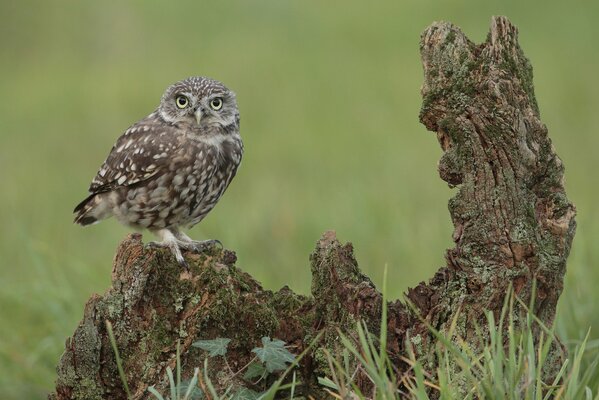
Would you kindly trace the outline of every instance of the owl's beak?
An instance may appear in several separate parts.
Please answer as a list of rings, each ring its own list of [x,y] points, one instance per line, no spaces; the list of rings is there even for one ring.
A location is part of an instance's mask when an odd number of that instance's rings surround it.
[[[202,117],[202,109],[200,108],[198,108],[195,112],[194,114],[198,125],[200,125]]]

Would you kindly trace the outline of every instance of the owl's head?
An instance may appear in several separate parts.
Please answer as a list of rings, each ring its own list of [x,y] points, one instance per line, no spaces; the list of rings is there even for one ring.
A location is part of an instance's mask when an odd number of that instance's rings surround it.
[[[212,128],[224,128],[228,130],[239,126],[239,114],[235,94],[220,82],[206,77],[189,77],[168,87],[162,97],[158,112],[165,121],[175,124],[183,124],[190,127],[194,127],[207,132]]]

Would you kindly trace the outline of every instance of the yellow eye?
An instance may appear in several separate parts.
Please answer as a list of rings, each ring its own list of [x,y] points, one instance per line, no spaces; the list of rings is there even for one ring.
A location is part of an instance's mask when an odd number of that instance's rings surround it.
[[[178,108],[183,109],[187,107],[189,103],[189,101],[186,96],[180,95],[176,97],[176,101],[175,101]]]
[[[210,103],[211,108],[218,111],[219,110],[222,108],[223,102],[222,98],[218,97],[212,99]]]

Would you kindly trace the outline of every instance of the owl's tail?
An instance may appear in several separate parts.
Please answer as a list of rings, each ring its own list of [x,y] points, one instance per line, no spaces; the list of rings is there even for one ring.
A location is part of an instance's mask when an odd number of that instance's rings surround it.
[[[73,212],[76,214],[74,222],[83,226],[90,225],[98,222],[103,219],[110,217],[112,214],[108,199],[106,195],[108,193],[93,193],[76,206]]]

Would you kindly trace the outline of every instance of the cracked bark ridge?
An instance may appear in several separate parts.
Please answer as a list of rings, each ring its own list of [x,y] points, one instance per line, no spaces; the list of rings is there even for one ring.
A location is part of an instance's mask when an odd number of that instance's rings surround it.
[[[532,83],[532,68],[518,43],[518,31],[506,17],[494,17],[486,42],[476,46],[454,25],[444,22],[432,24],[422,35],[420,47],[425,79],[422,88],[423,103],[419,120],[435,133],[444,152],[438,167],[440,176],[451,186],[458,186],[458,191],[448,204],[454,227],[453,239],[456,246],[446,252],[447,264],[428,285],[422,284],[408,294],[423,316],[437,328],[441,328],[461,310],[458,326],[463,337],[474,335],[473,323],[484,324],[483,309],[499,312],[509,285],[513,286],[515,294],[528,303],[532,293],[533,280],[537,282],[534,311],[547,326],[552,324],[558,299],[562,290],[567,258],[575,231],[575,208],[566,197],[563,182],[564,168],[549,139],[547,129],[541,121]]]
[[[423,102],[420,118],[425,126],[436,133],[444,153],[438,165],[441,178],[459,190],[449,203],[455,247],[446,252],[446,263],[427,284],[422,283],[405,295],[413,307],[397,301],[388,304],[388,351],[399,373],[406,370],[401,361],[408,345],[435,370],[435,344],[426,324],[444,331],[455,318],[457,333],[474,347],[479,340],[473,326],[485,326],[484,310],[499,312],[509,285],[525,302],[530,300],[534,280],[538,283],[534,311],[547,326],[552,324],[575,228],[574,207],[567,199],[563,185],[563,167],[541,122],[533,90],[531,66],[517,43],[517,30],[505,17],[494,17],[486,42],[476,46],[452,23],[433,23],[421,36],[421,52],[424,69]],[[340,349],[339,330],[355,339],[357,321],[364,321],[372,333],[379,334],[382,297],[370,280],[360,272],[350,244],[340,244],[333,231],[323,234],[310,258],[313,278],[311,296],[297,295],[286,286],[275,293],[264,289],[249,275],[238,269],[234,252],[214,249],[202,254],[185,254],[191,269],[183,271],[167,250],[144,248],[140,235],[130,235],[119,247],[114,262],[111,287],[105,294],[92,296],[86,304],[83,317],[73,336],[66,340],[65,351],[57,367],[58,377],[52,399],[126,399],[106,329],[105,320],[111,321],[133,399],[147,398],[150,384],[167,393],[166,367],[176,367],[176,343],[180,342],[183,379],[189,379],[195,367],[202,365],[205,354],[190,344],[199,339],[231,338],[226,362],[220,357],[212,358],[208,373],[219,390],[251,385],[235,373],[252,358],[251,349],[259,345],[262,336],[284,340],[295,354],[301,353],[321,333],[320,340],[299,365],[303,394],[325,397],[316,384],[316,377],[329,374],[324,348],[336,355]],[[361,372],[355,378],[363,393],[370,393],[370,380]]]

